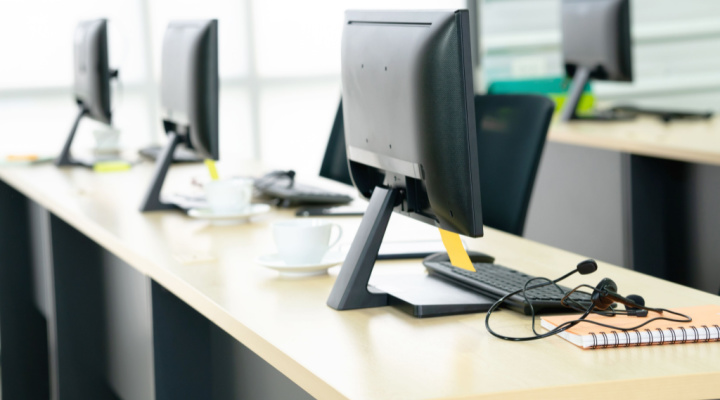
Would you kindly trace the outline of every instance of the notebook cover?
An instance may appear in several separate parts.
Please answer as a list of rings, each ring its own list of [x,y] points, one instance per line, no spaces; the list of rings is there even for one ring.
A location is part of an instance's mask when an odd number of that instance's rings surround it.
[[[689,341],[696,341],[697,336],[703,337],[701,341],[720,340],[720,305],[706,305],[671,309],[673,311],[688,315],[692,318],[691,322],[683,323],[661,320],[652,322],[639,329],[634,335],[625,335],[624,331],[618,331],[592,324],[580,323],[559,335],[579,346],[589,348],[626,346],[625,338],[629,337],[634,342],[630,345],[635,345],[636,337],[642,337],[641,344],[683,343]],[[623,316],[608,317],[592,313],[587,319],[596,321],[622,328],[629,328],[661,315],[650,311],[647,318],[621,315]],[[542,326],[548,330],[565,322],[577,319],[579,314],[542,317]],[[594,342],[596,345],[584,346],[578,343],[579,336],[586,341]],[[602,345],[607,341],[613,341],[611,345]],[[677,316],[667,314],[672,318]]]

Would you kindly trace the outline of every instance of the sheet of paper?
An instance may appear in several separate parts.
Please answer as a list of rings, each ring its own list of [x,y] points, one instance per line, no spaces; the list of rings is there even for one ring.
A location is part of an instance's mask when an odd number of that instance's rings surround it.
[[[458,234],[441,229],[439,229],[443,243],[448,254],[450,261],[453,266],[474,272],[475,270],[469,257]]]

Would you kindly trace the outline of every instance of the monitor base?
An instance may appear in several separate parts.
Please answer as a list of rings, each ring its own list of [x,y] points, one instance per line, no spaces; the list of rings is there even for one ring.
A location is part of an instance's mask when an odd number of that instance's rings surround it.
[[[299,217],[318,217],[329,216],[333,217],[342,216],[363,216],[365,211],[365,207],[351,206],[329,206],[325,207],[317,206],[309,206],[305,207],[301,207],[296,211],[295,215]]]
[[[614,113],[619,113],[636,116],[644,115],[657,117],[666,122],[670,122],[674,120],[706,120],[712,118],[714,114],[712,111],[699,111],[699,112],[683,110],[661,109],[657,109],[623,105],[612,107],[611,111]]]
[[[203,159],[195,154],[190,150],[183,146],[178,146],[175,150],[173,156],[172,163],[199,163],[204,161]],[[141,149],[137,152],[143,157],[153,161],[157,161],[161,154],[163,147],[156,145],[151,145]]]
[[[583,121],[604,122],[631,121],[635,119],[636,115],[629,114],[620,112],[603,112],[601,111],[596,114],[586,114],[576,115],[572,117],[571,121]]]
[[[377,290],[388,293],[388,305],[393,306],[417,318],[422,318],[474,313],[485,312],[489,310],[495,300],[441,279],[424,273],[412,274],[374,275],[370,281],[370,285]]]
[[[471,312],[480,312],[488,310],[494,301],[478,294],[426,275],[406,274],[373,277],[372,285],[370,279],[389,220],[398,197],[399,189],[389,189],[377,187],[373,190],[368,207],[327,301],[328,306],[337,310],[347,310],[378,307],[394,305],[416,317],[450,315]],[[492,258],[482,254],[483,259]]]

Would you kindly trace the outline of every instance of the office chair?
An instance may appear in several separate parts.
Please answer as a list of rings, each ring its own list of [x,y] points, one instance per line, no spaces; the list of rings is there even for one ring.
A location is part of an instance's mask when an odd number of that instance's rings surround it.
[[[480,161],[481,190],[484,224],[512,234],[522,235],[528,206],[547,132],[555,104],[546,97],[534,95],[475,95],[475,103]],[[320,172],[321,176],[352,185],[347,164],[342,107],[342,101],[340,101]]]
[[[537,171],[555,104],[547,97],[536,95],[475,95],[475,110],[477,123],[483,219],[485,225],[519,236],[523,234],[526,216]]]
[[[346,153],[346,148],[344,132],[344,123],[342,107],[342,99],[339,104],[331,131],[323,161],[321,167],[319,175],[323,177],[331,179],[352,186],[352,182],[349,171]]]

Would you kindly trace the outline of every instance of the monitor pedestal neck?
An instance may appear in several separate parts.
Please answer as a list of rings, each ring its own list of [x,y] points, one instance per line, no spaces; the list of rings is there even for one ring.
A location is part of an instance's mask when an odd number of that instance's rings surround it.
[[[583,93],[584,89],[588,82],[590,77],[590,69],[586,67],[578,67],[575,72],[574,76],[569,88],[567,97],[562,108],[560,117],[562,122],[567,122],[575,120],[596,121],[600,122],[604,121],[608,122],[615,121],[627,121],[636,118],[632,113],[618,113],[611,110],[602,110],[594,114],[586,115],[577,115],[577,108]]]
[[[56,166],[88,166],[88,165],[73,159],[71,155],[70,150],[74,137],[80,122],[83,117],[88,114],[89,111],[84,106],[80,104],[78,114],[73,124],[68,137],[61,152],[54,162]]]
[[[567,122],[577,118],[577,107],[585,87],[589,80],[590,74],[589,68],[582,66],[578,66],[576,70],[568,92],[568,94],[561,112],[561,121]]]
[[[374,280],[380,287],[387,288],[387,294],[369,284],[371,274],[391,215],[400,194],[400,190],[375,187],[368,206],[357,233],[327,301],[327,305],[337,310],[346,310],[377,307],[392,305],[416,317],[426,317],[487,311],[495,301],[476,294],[468,295],[467,290],[433,277],[417,274],[382,276]]]
[[[174,204],[163,203],[160,199],[160,193],[169,168],[172,162],[173,156],[175,149],[182,140],[181,136],[172,131],[168,133],[168,141],[156,161],[155,169],[150,187],[144,198],[140,211],[142,212],[163,210],[178,209],[181,208]]]
[[[327,302],[328,306],[338,310],[344,310],[377,307],[388,305],[388,294],[371,291],[368,285],[371,274],[398,194],[398,189],[390,189],[375,187],[357,233],[353,241]]]

